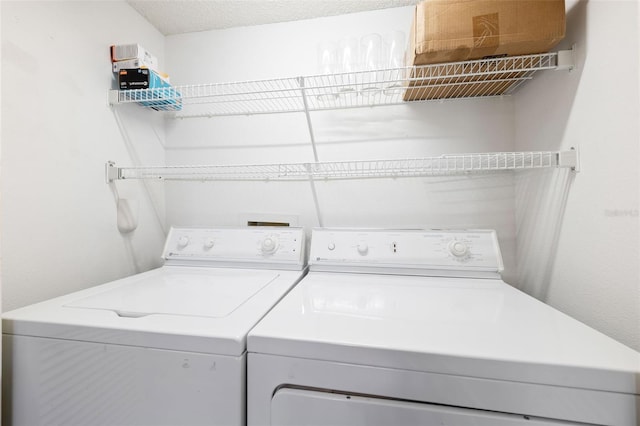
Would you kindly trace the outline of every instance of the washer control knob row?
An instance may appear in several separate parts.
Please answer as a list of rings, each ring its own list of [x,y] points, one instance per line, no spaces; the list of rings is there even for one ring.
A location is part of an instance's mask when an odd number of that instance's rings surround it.
[[[271,254],[275,253],[279,246],[279,243],[277,237],[273,235],[269,235],[263,239],[261,245],[261,249],[262,253],[267,254]]]
[[[448,245],[448,249],[451,254],[456,257],[463,257],[467,255],[469,253],[469,249],[467,245],[463,242],[455,240],[451,240]]]

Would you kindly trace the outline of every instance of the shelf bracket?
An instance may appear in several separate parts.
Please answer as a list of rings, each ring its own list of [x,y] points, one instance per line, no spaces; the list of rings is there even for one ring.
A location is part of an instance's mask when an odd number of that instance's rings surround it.
[[[558,152],[558,167],[569,168],[575,172],[579,172],[578,150],[573,147],[568,151],[562,151]]]
[[[108,95],[108,102],[111,106],[119,104],[119,90],[109,90]]]
[[[557,52],[556,65],[556,70],[565,70],[572,71],[575,67],[575,55],[576,45],[574,44],[570,50],[562,50]]]
[[[120,173],[120,168],[116,167],[115,162],[111,161],[108,161],[105,165],[105,179],[108,184],[120,179],[121,178]]]

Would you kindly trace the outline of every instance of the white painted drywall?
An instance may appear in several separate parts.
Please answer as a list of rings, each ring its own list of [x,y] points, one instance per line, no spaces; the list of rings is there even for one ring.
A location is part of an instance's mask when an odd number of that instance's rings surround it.
[[[520,175],[516,183],[517,204],[518,287],[557,308],[635,349],[640,351],[640,300],[639,167],[639,64],[638,3],[634,1],[568,1],[566,47],[576,44],[577,69],[568,74],[560,71],[545,73],[526,87],[516,98],[516,146],[518,150],[579,148],[580,172],[576,174],[529,173]]]
[[[512,277],[515,269],[515,235],[513,178],[509,175],[417,179],[376,179],[316,183],[320,212],[316,212],[309,182],[167,183],[167,221],[172,224],[244,224],[249,213],[267,214],[271,217],[294,215],[298,218],[298,224],[309,228],[320,225],[320,217],[324,226],[415,227],[476,227],[497,229],[503,246],[507,278]],[[320,161],[390,158],[406,158],[454,153],[513,150],[513,102],[509,99],[449,102],[332,112],[311,113]],[[413,8],[407,7],[303,21],[186,34],[166,37],[167,67],[175,84],[192,84],[290,77],[317,73],[317,47],[320,42],[376,32],[383,34],[396,30],[409,31]],[[263,116],[176,120],[167,124],[167,163],[172,164],[233,164],[314,161],[304,113]]]
[[[138,159],[146,164],[164,161],[163,138],[163,122],[158,116],[135,107],[118,109],[116,117],[107,104],[107,91],[113,84],[108,49],[109,44],[138,42],[157,55],[163,63],[164,37],[125,3],[118,1],[1,1],[2,70],[2,152],[0,192],[3,200],[1,214],[3,310],[8,310],[158,266],[164,237],[164,196],[162,186],[151,187],[149,192],[139,183],[119,182],[113,187],[104,182],[104,164],[110,159],[121,165],[131,165]],[[133,233],[121,235],[116,227],[116,193],[137,203],[140,225]],[[122,133],[129,135],[133,143],[127,143]]]

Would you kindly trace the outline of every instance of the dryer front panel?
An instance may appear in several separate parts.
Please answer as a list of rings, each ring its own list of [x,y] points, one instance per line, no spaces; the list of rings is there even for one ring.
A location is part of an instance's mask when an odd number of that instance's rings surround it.
[[[315,425],[352,426],[414,426],[418,425],[459,426],[557,426],[585,425],[581,423],[577,423],[534,418],[529,416],[423,403],[370,396],[363,396],[304,389],[282,388],[276,392],[272,400],[271,415],[271,424],[283,426]]]

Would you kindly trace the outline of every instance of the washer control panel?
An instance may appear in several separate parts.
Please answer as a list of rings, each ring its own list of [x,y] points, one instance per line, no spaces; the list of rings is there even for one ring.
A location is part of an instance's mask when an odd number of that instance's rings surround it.
[[[276,227],[218,228],[172,228],[168,234],[163,254],[163,258],[169,261],[189,262],[242,263],[266,263],[300,265],[304,266],[304,232],[302,228]]]
[[[445,275],[473,276],[473,271],[499,273],[504,270],[496,233],[492,230],[399,230],[329,229],[313,229],[309,263],[312,270],[349,270],[366,272],[370,270],[393,270],[392,273],[430,275],[429,271],[449,271]],[[454,273],[460,270],[461,274]]]

